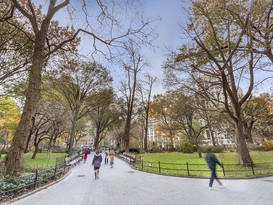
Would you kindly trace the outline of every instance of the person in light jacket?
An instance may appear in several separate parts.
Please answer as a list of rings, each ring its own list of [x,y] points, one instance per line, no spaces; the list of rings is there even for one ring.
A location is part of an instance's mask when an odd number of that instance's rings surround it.
[[[113,168],[114,160],[115,152],[112,148],[109,153],[110,163],[111,168]]]

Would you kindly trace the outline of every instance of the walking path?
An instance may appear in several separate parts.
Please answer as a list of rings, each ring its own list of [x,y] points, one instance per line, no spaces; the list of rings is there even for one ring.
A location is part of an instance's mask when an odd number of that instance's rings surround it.
[[[223,180],[227,187],[223,189],[216,185],[216,190],[209,190],[208,185],[209,179],[199,179],[175,177],[152,174],[137,171],[129,167],[126,163],[119,159],[115,158],[114,168],[110,168],[110,164],[106,165],[102,164],[100,172],[100,180],[94,180],[93,167],[90,166],[94,154],[88,156],[87,162],[79,165],[72,169],[72,171],[65,179],[58,183],[29,196],[22,198],[17,201],[8,203],[14,205],[182,205],[240,205],[244,204],[251,205],[273,205],[273,177],[243,180]]]

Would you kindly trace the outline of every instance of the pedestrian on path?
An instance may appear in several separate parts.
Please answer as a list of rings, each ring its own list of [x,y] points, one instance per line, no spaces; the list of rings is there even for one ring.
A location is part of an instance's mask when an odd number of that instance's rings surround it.
[[[86,163],[87,157],[89,153],[88,149],[85,149],[84,154],[84,163]]]
[[[113,168],[114,160],[115,152],[112,148],[109,153],[110,160],[110,164],[111,168]]]
[[[96,151],[92,161],[92,165],[94,166],[94,170],[95,180],[99,179],[99,171],[101,164],[102,160],[102,156],[99,149],[96,149]]]
[[[105,164],[108,164],[108,149],[106,149],[105,154]]]
[[[222,168],[222,165],[213,152],[211,148],[208,148],[206,155],[206,161],[208,166],[211,171],[211,175],[209,183],[209,189],[213,190],[215,188],[211,187],[213,186],[213,182],[215,178],[221,187],[223,185],[218,178],[216,172],[216,164],[220,165]]]

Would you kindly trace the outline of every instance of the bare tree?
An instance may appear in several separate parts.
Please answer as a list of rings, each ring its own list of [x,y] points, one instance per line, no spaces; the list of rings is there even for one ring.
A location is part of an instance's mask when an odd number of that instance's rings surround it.
[[[144,111],[142,116],[143,120],[144,133],[144,137],[143,142],[145,152],[146,151],[148,151],[148,135],[149,121],[149,117],[151,98],[152,90],[153,86],[157,79],[156,77],[152,77],[150,74],[146,75],[147,81],[144,81],[144,83],[146,83],[148,87],[146,89],[140,85],[139,90],[140,95],[141,99],[141,104],[143,107],[143,111]]]
[[[79,28],[76,32],[72,28],[70,34],[65,28],[60,32],[55,31],[52,27],[56,26],[56,22],[53,21],[53,17],[61,10],[69,6],[71,0],[64,0],[59,3],[55,0],[48,1],[47,8],[45,8],[45,3],[41,10],[37,5],[35,8],[35,2],[30,0],[28,1],[10,0],[10,9],[6,9],[9,14],[5,16],[17,16],[13,14],[20,13],[22,16],[21,21],[25,22],[27,26],[33,34],[33,49],[32,58],[29,75],[29,80],[28,87],[26,91],[26,99],[18,128],[15,134],[10,148],[5,160],[6,174],[15,174],[20,170],[22,159],[22,153],[24,152],[32,118],[35,114],[37,109],[37,103],[40,97],[40,92],[42,80],[41,76],[44,66],[51,55],[58,51],[65,51],[64,47],[77,38],[78,34],[82,32],[86,33],[92,37],[94,42],[93,45],[95,49],[97,40],[105,45],[110,50],[113,44],[117,45],[122,39],[128,36],[132,36],[140,38],[145,34],[144,30],[149,25],[149,21],[142,21],[137,28],[129,28],[126,32],[114,37],[114,25],[117,25],[113,15],[108,15],[111,9],[103,4],[106,2],[98,1],[97,2],[101,11],[98,17],[99,20],[103,20],[105,24],[107,19],[110,26],[110,30],[113,31],[108,40],[98,33],[97,33]],[[49,39],[51,30],[51,37],[55,35],[55,39]],[[73,47],[65,47],[69,50],[73,50]],[[85,5],[83,7],[84,12],[87,12]],[[41,15],[44,11],[46,14]],[[84,0],[83,3],[87,3]]]
[[[253,51],[247,52],[243,52],[239,49],[246,42],[253,49],[253,39],[245,35],[246,30],[248,26],[248,16],[242,26],[245,29],[238,29],[231,20],[224,15],[225,2],[219,2],[215,4],[211,2],[201,1],[192,1],[193,8],[191,18],[186,31],[193,40],[193,45],[185,44],[181,47],[179,56],[177,54],[176,62],[182,63],[177,67],[169,67],[168,71],[172,72],[173,77],[177,73],[182,72],[199,86],[199,90],[201,89],[203,94],[206,93],[206,98],[214,94],[211,90],[220,88],[222,99],[217,99],[222,101],[225,111],[233,122],[235,126],[236,134],[236,143],[239,156],[239,164],[245,166],[249,166],[252,162],[245,140],[244,129],[243,105],[245,104],[250,96],[254,86],[254,73],[257,68],[257,64],[259,57],[255,56]],[[241,86],[245,87],[245,92],[242,91]]]
[[[124,96],[125,100],[126,108],[127,115],[126,113],[126,119],[124,131],[124,135],[125,149],[127,153],[129,150],[130,137],[130,133],[132,122],[134,112],[134,108],[136,100],[136,94],[138,81],[140,72],[142,71],[147,64],[144,59],[140,52],[140,48],[131,41],[128,45],[127,43],[127,48],[128,62],[124,60],[122,62],[122,66],[125,72],[127,82],[122,82],[122,92]]]

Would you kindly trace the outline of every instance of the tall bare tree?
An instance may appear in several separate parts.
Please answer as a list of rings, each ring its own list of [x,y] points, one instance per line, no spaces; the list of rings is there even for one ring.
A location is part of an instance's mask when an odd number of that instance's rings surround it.
[[[136,95],[138,82],[140,73],[147,65],[144,58],[141,54],[140,52],[140,48],[132,42],[131,41],[128,45],[127,43],[127,50],[126,48],[128,60],[127,62],[126,59],[122,61],[122,66],[125,72],[127,82],[122,82],[122,92],[124,96],[125,100],[126,108],[127,115],[126,113],[126,120],[124,130],[124,139],[125,149],[127,153],[129,151],[130,141],[130,133],[134,111],[136,99]]]
[[[150,74],[146,75],[146,80],[143,82],[147,84],[147,88],[145,89],[143,86],[145,85],[140,85],[139,90],[140,95],[141,99],[141,106],[143,106],[143,111],[144,111],[142,116],[144,129],[144,137],[143,142],[144,150],[147,151],[148,151],[148,137],[149,119],[150,107],[151,101],[151,97],[153,86],[157,79],[156,77],[152,77]]]
[[[30,0],[25,0],[21,1],[17,0],[12,0],[8,2],[8,5],[5,16],[11,17],[5,19],[16,18],[18,13],[23,17],[20,19],[33,35],[31,39],[33,42],[33,50],[31,58],[30,66],[28,87],[26,91],[26,98],[20,122],[17,130],[15,134],[10,148],[5,160],[6,174],[15,174],[20,171],[22,159],[22,155],[25,149],[32,118],[35,114],[37,109],[37,103],[40,97],[40,92],[42,81],[41,75],[47,61],[52,55],[58,51],[63,52],[75,49],[75,44],[65,48],[65,46],[76,39],[79,33],[84,32],[93,38],[93,46],[97,52],[97,42],[100,42],[105,45],[107,49],[111,50],[111,47],[114,43],[116,47],[120,43],[121,39],[129,36],[140,37],[145,35],[144,29],[149,25],[149,22],[144,20],[139,23],[135,28],[130,27],[133,23],[131,24],[126,32],[119,32],[117,36],[113,36],[119,23],[110,12],[110,7],[114,5],[114,1],[105,2],[103,1],[96,1],[100,10],[97,20],[99,22],[110,27],[111,34],[105,37],[103,32],[94,32],[96,27],[90,28],[91,23],[89,21],[88,26],[89,30],[85,30],[80,27],[77,31],[72,28],[69,33],[68,28],[58,30],[54,30],[54,28],[58,27],[58,22],[53,20],[57,13],[69,6],[71,0],[64,0],[60,2],[55,0],[49,0],[40,7],[38,2]],[[83,1],[83,16],[87,14],[86,1]],[[72,6],[71,8],[76,8]]]
[[[248,15],[241,29],[234,25],[226,11],[225,8],[227,2],[203,1],[197,1],[193,0],[192,3],[191,17],[186,30],[193,41],[193,45],[185,44],[181,47],[179,56],[177,54],[176,62],[183,63],[178,67],[173,67],[167,70],[173,72],[172,76],[176,76],[174,73],[183,71],[199,85],[203,85],[202,89],[208,93],[212,94],[213,89],[221,89],[222,102],[226,112],[235,125],[237,150],[239,154],[239,164],[245,166],[252,164],[252,160],[247,147],[244,132],[244,128],[243,106],[247,101],[250,96],[254,86],[254,73],[259,59],[251,49],[249,52],[242,52],[240,48],[246,44],[253,49],[253,39],[246,35],[246,30],[249,26]],[[243,93],[241,86],[246,89]]]

